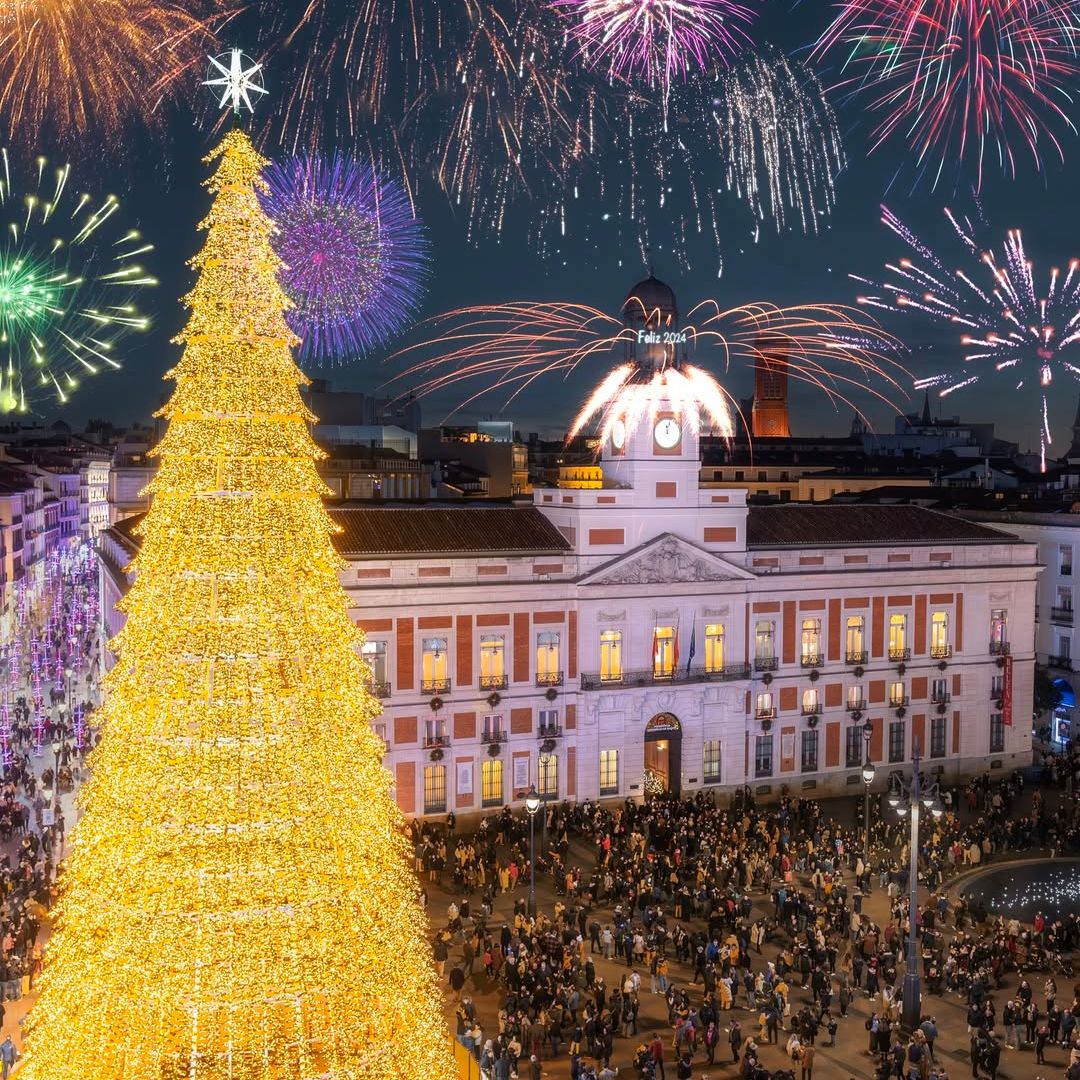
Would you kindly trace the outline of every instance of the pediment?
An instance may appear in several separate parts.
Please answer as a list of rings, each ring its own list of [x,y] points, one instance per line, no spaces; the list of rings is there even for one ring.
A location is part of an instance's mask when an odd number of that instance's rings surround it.
[[[696,583],[753,580],[754,575],[670,533],[666,533],[592,571],[580,580],[582,585],[624,585]]]

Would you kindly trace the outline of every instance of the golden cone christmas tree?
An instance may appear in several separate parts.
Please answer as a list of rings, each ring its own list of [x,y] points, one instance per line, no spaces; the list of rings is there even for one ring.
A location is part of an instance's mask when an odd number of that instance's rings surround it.
[[[263,162],[241,131],[232,131],[207,161],[217,161],[205,248],[191,261],[198,272],[171,401],[142,541],[104,709],[103,730],[66,869],[38,1001],[28,1023],[28,1076],[41,1080],[299,1080],[310,1078],[445,1079],[454,1072],[408,850],[370,719],[377,712],[357,650],[358,633],[349,621],[312,441],[291,346],[268,221],[256,198]]]

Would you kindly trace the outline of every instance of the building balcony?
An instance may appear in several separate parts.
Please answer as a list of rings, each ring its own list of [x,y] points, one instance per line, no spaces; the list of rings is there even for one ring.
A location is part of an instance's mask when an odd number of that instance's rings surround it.
[[[897,648],[889,647],[889,660],[895,662],[909,661],[911,654],[910,648],[902,647]]]
[[[812,705],[803,705],[801,709],[801,714],[806,717],[819,716],[823,713],[823,706],[820,702]]]
[[[385,699],[390,697],[392,693],[392,686],[390,682],[373,680],[369,683],[369,687],[373,695],[381,699]]]
[[[535,685],[539,687],[553,687],[563,685],[564,679],[563,671],[556,672],[551,672],[537,673],[535,681]]]
[[[717,669],[693,668],[688,671],[683,666],[667,675],[657,674],[653,669],[637,670],[625,670],[617,674],[581,673],[581,691],[598,691],[621,687],[637,687],[663,683],[698,683],[716,681],[732,681],[749,679],[751,672],[749,664],[739,664]]]
[[[998,641],[992,640],[989,644],[989,654],[997,656],[1006,656],[1010,654],[1010,644],[1006,641]]]
[[[819,652],[809,652],[801,655],[800,660],[801,667],[806,668],[814,668],[822,666],[824,659],[823,655]]]
[[[936,646],[931,646],[930,653],[931,659],[949,659],[952,655],[951,645],[938,645]]]
[[[866,705],[865,699],[861,698],[857,700],[848,699],[845,704],[846,711],[851,712],[860,712],[865,711]]]
[[[481,741],[485,744],[497,744],[506,743],[508,736],[507,731],[500,729],[486,729],[482,732]]]
[[[931,695],[930,700],[932,704],[939,705],[945,705],[951,703],[951,694],[947,693],[935,693]]]
[[[754,660],[754,670],[759,672],[764,671],[773,671],[777,669],[778,665],[778,658],[775,656],[756,656]]]
[[[562,737],[563,731],[561,725],[552,725],[540,725],[537,730],[537,739],[559,738]]]
[[[1072,607],[1051,607],[1051,622],[1055,624],[1073,626],[1073,611]]]
[[[777,711],[775,707],[768,708],[759,708],[755,710],[755,718],[760,721],[771,720],[776,717]]]
[[[864,649],[860,651],[847,651],[845,658],[848,665],[861,665],[867,663],[868,655]]]
[[[446,734],[440,734],[436,735],[426,735],[423,742],[424,749],[441,749],[450,747],[450,737]]]
[[[421,685],[421,693],[427,695],[431,695],[447,693],[451,690],[451,680],[447,678],[440,679],[422,680]]]
[[[1072,564],[1063,564],[1060,568],[1060,574],[1063,576],[1072,576]]]
[[[908,706],[910,700],[908,696],[904,696],[890,697],[888,701],[888,707],[894,709]]]
[[[495,691],[508,689],[508,677],[504,674],[502,675],[481,675],[479,679],[479,689]]]
[[[1072,671],[1072,666],[1071,657],[1067,656],[1056,656],[1050,655],[1047,660],[1048,667],[1068,671]]]

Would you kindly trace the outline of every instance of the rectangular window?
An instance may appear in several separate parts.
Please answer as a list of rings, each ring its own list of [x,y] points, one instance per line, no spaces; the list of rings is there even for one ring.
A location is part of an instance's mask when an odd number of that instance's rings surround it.
[[[945,678],[934,678],[931,683],[931,702],[939,704],[946,703],[951,699],[948,690],[948,680]]]
[[[436,694],[448,691],[450,687],[448,672],[447,638],[423,638],[422,647],[422,693]]]
[[[902,762],[905,758],[906,728],[905,722],[901,720],[893,720],[889,726],[889,740],[888,751],[890,763]]]
[[[539,727],[538,733],[540,737],[553,737],[561,733],[559,722],[559,709],[539,709],[537,714]]]
[[[945,756],[946,750],[946,716],[931,716],[930,749],[930,758],[941,758]]]
[[[1002,697],[1004,689],[1004,676],[1001,674],[995,674],[991,676],[991,690],[990,695],[992,699],[996,699]]]
[[[845,741],[845,763],[847,768],[858,768],[863,764],[862,757],[864,739],[862,726],[854,725],[846,728]]]
[[[506,673],[504,665],[505,659],[505,645],[504,638],[500,635],[480,635],[480,689],[496,690],[505,688],[507,684]]]
[[[383,641],[372,640],[368,639],[364,643],[361,650],[362,656],[370,669],[372,681],[378,694],[378,688],[386,683],[387,661],[387,643]]]
[[[932,613],[931,620],[931,657],[936,658],[947,658],[952,653],[949,638],[948,613],[944,611],[937,611]]]
[[[656,626],[653,632],[653,672],[654,678],[670,678],[674,672],[675,660],[675,628],[671,626]]]
[[[372,725],[374,732],[386,748],[387,744],[387,727],[386,723],[379,722]]]
[[[1003,713],[998,712],[990,714],[990,738],[989,753],[1000,753],[1004,751],[1005,742],[1004,723]]]
[[[1008,640],[1007,611],[1003,609],[994,609],[991,613],[990,644],[990,653],[1003,654],[1008,653]]]
[[[889,703],[891,707],[899,707],[906,704],[906,698],[905,685],[903,681],[894,681],[889,684]]]
[[[482,761],[482,807],[488,807],[500,806],[503,802],[503,763],[501,759],[488,757]]]
[[[1064,612],[1071,612],[1073,604],[1072,601],[1072,592],[1071,587],[1059,587],[1057,590],[1057,602],[1056,606]]]
[[[857,684],[852,684],[847,687],[847,710],[852,711],[861,710],[864,706],[864,699],[861,685]]]
[[[505,732],[503,714],[485,714],[482,719],[483,742],[502,742],[505,738]]]
[[[619,753],[617,749],[609,749],[600,751],[600,776],[599,781],[600,785],[599,792],[600,796],[609,796],[618,794],[619,787],[618,766]]]
[[[424,720],[425,738],[425,745],[430,748],[446,746],[449,742],[446,721],[435,716]]]
[[[1073,562],[1071,545],[1061,545],[1059,548],[1059,570],[1062,576],[1071,576]]]
[[[555,753],[540,754],[538,762],[538,780],[537,789],[540,796],[546,800],[553,800],[558,798],[558,758]]]
[[[867,658],[864,643],[864,616],[849,616],[847,620],[846,633],[846,663],[856,664],[865,663]]]
[[[806,667],[817,667],[822,663],[821,646],[821,620],[816,617],[802,620],[801,641],[801,666]]]
[[[773,704],[773,696],[771,692],[759,692],[756,696],[756,715],[758,719],[771,719],[775,714],[775,710]]]
[[[1063,660],[1067,661],[1071,659],[1071,637],[1062,635],[1058,639],[1058,657]]]
[[[424,766],[423,780],[424,784],[424,813],[445,813],[447,805],[446,794],[446,766],[438,763]]]
[[[703,746],[703,770],[705,783],[720,783],[722,775],[721,764],[721,740],[715,739],[713,740],[705,740]]]
[[[889,658],[893,660],[901,660],[909,658],[906,632],[907,626],[907,616],[903,614],[892,614],[889,621]]]
[[[724,667],[724,639],[725,627],[720,624],[711,624],[705,626],[705,671],[713,673],[722,672]]]
[[[536,679],[537,685],[559,685],[562,681],[562,674],[560,648],[560,636],[558,632],[542,632],[536,635]]]
[[[802,692],[802,714],[806,716],[811,716],[818,715],[821,711],[821,703],[818,689],[807,689]]]
[[[601,633],[600,640],[600,676],[602,681],[615,682],[620,682],[622,678],[622,660],[621,656],[622,634],[620,630],[606,630]]]
[[[801,738],[801,771],[805,773],[810,772],[816,772],[818,768],[818,730],[803,730]]]
[[[774,646],[775,626],[774,621],[765,620],[756,622],[755,633],[755,666],[760,670],[766,670],[776,666],[776,662]]]
[[[771,776],[773,771],[773,735],[771,734],[759,735],[755,737],[755,758],[754,763],[755,777],[759,778]]]

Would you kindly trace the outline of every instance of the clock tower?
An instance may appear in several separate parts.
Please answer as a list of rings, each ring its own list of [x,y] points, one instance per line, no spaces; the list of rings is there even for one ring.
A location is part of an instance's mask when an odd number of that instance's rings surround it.
[[[680,369],[686,357],[685,332],[680,329],[677,302],[672,289],[651,275],[631,289],[623,305],[623,361],[634,369],[623,397],[631,400],[638,385],[648,404],[616,417],[610,427],[610,435],[600,453],[604,479],[616,486],[635,488],[638,493],[659,495],[678,504],[696,502],[700,461],[697,416],[686,416],[678,404],[663,393],[663,374]]]

